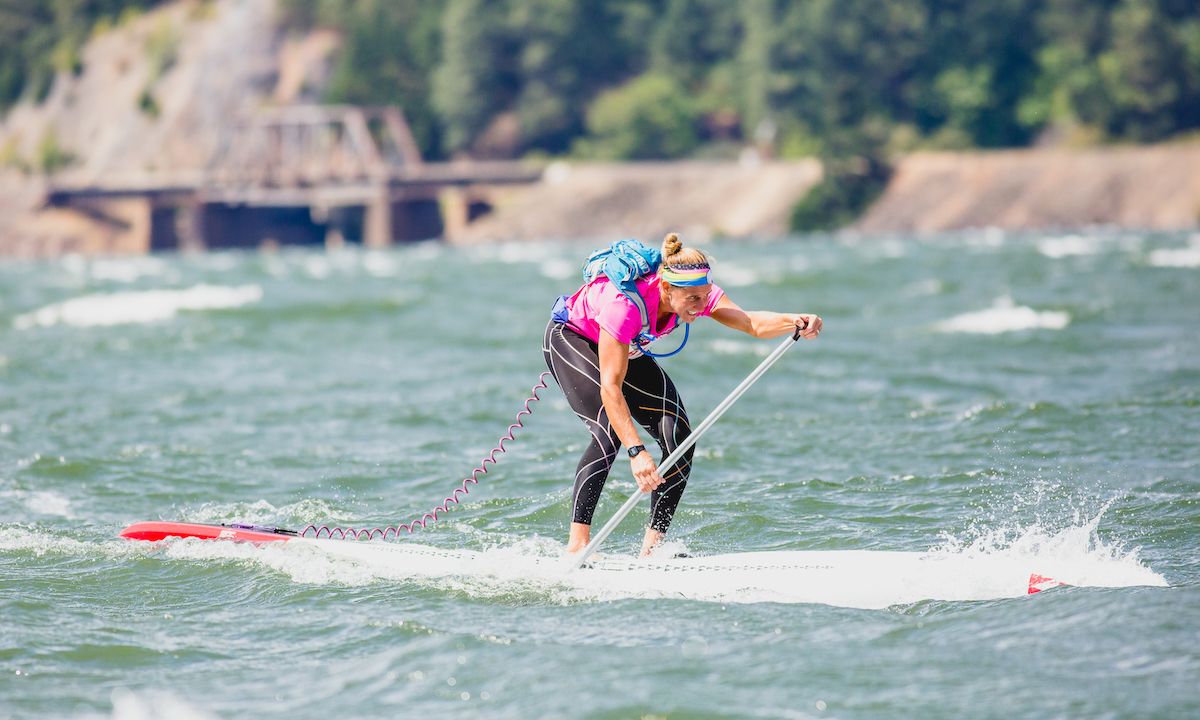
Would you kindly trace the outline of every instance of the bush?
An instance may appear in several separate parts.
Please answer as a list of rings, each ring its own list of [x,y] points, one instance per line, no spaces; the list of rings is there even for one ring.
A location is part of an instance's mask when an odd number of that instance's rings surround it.
[[[892,169],[876,159],[856,158],[848,161],[825,161],[825,177],[793,206],[790,222],[791,230],[795,232],[811,232],[838,229],[852,223],[882,194]]]
[[[149,68],[150,83],[156,82],[177,62],[179,50],[182,39],[180,31],[164,18],[155,27],[146,39],[145,46]]]
[[[21,156],[19,149],[19,139],[16,135],[12,135],[0,150],[0,167],[5,168],[11,168],[26,173],[30,171],[28,164]]]
[[[592,137],[589,144],[576,147],[588,154],[607,159],[667,159],[685,156],[696,147],[698,140],[695,127],[699,115],[683,89],[674,79],[664,75],[648,73],[601,95],[593,102],[587,113],[587,125]]]
[[[140,94],[138,100],[138,107],[141,112],[151,119],[157,119],[161,113],[161,109],[150,87],[146,87]]]
[[[66,167],[75,162],[75,156],[60,145],[56,132],[50,128],[42,138],[38,148],[38,169],[43,172],[49,174]]]

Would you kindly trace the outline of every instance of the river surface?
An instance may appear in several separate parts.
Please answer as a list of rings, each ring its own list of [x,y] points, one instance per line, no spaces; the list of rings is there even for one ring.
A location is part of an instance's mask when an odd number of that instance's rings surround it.
[[[821,313],[827,325],[819,340],[796,345],[700,441],[696,468],[672,530],[670,549],[698,556],[751,551],[899,550],[961,557],[1017,556],[1051,564],[1102,563],[1122,587],[1054,587],[1038,594],[856,606],[835,587],[815,602],[781,602],[732,588],[725,601],[462,577],[422,577],[288,547],[198,541],[134,542],[115,537],[138,520],[375,526],[404,523],[439,503],[497,442],[543,370],[540,340],[552,299],[573,289],[586,245],[515,245],[462,249],[426,244],[381,251],[244,253],[0,263],[0,718],[465,717],[510,718],[1192,718],[1200,708],[1200,235],[1108,231],[1035,235],[982,231],[934,237],[813,238],[709,245],[718,260],[713,278],[743,307]],[[551,384],[494,468],[438,524],[398,541],[504,557],[556,558],[566,536],[572,474],[587,434]],[[684,353],[665,361],[697,423],[777,345],[700,320]],[[617,558],[635,552],[646,516],[639,507],[601,550]],[[596,517],[603,522],[633,490],[626,461],[619,460]],[[1123,572],[1159,577],[1166,586],[1118,581]]]

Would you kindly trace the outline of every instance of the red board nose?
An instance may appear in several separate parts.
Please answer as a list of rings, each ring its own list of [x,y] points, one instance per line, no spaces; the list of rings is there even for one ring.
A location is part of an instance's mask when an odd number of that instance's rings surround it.
[[[1065,586],[1067,584],[1035,573],[1030,575],[1028,586],[1028,594],[1034,594],[1050,588],[1061,586]]]
[[[136,540],[157,541],[170,537],[191,538],[214,540],[229,540],[259,543],[287,541],[290,535],[266,532],[236,527],[176,522],[150,522],[134,523],[122,530],[119,537]]]

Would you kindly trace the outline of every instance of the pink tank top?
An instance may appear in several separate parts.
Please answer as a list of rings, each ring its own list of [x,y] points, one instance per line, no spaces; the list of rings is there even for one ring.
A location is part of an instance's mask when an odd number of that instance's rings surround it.
[[[602,328],[623,344],[631,344],[642,330],[642,320],[637,308],[607,277],[601,275],[566,299],[569,312],[569,325],[581,335],[598,343]],[[651,334],[660,337],[670,333],[679,325],[677,315],[670,315],[662,327],[657,326],[660,294],[660,278],[656,272],[636,281],[637,293],[644,299],[651,322]],[[724,295],[724,290],[713,284],[707,302],[699,316],[710,316],[717,304]]]

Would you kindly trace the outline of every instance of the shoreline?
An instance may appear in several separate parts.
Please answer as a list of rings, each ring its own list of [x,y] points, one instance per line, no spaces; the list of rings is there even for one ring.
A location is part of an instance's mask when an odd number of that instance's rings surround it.
[[[1006,230],[1069,230],[1100,226],[1139,230],[1188,230],[1200,227],[1200,140],[1164,144],[1075,150],[1047,149],[915,153],[900,160],[883,194],[847,231],[858,234],[931,233],[987,228]],[[526,186],[494,188],[492,209],[463,225],[447,225],[439,240],[460,246],[506,242],[651,237],[673,229],[696,239],[786,236],[791,208],[822,177],[819,163],[812,159],[795,161],[733,162],[693,161],[638,163],[550,163],[539,181]],[[7,174],[0,176],[5,208],[0,224],[0,257],[55,257],[67,254],[141,254],[145,250],[130,242],[122,228],[76,211],[41,207],[45,178]]]

